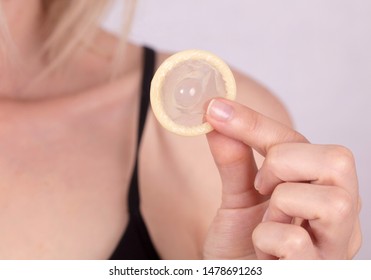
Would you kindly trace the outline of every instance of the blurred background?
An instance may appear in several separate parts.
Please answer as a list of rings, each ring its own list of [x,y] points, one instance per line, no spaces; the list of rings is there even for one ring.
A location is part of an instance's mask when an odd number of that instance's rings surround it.
[[[211,51],[221,57],[232,66],[244,72],[266,86],[283,101],[294,120],[296,128],[313,143],[335,143],[349,147],[354,153],[357,164],[363,207],[361,214],[364,242],[356,259],[371,259],[371,163],[371,1],[367,0],[227,0],[155,0],[139,0],[138,6],[130,38],[135,42],[149,45],[158,50],[174,52],[191,48],[198,48]],[[119,30],[121,12],[119,8],[124,0],[117,0],[103,22],[104,27],[115,33]]]

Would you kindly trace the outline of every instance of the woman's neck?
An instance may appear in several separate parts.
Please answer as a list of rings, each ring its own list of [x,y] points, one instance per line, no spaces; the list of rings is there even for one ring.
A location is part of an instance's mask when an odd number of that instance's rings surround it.
[[[38,65],[37,59],[42,43],[41,35],[42,9],[40,0],[0,0],[1,9],[6,22],[9,33],[10,44],[6,44],[1,50],[0,69],[0,96],[7,96],[12,93],[16,93],[26,82],[35,70],[35,65]]]
[[[41,33],[40,31],[42,15],[41,1],[37,0],[0,0],[3,11],[8,27],[11,38],[21,54],[25,54],[27,55],[32,52],[35,51],[35,47],[40,44],[40,37]]]

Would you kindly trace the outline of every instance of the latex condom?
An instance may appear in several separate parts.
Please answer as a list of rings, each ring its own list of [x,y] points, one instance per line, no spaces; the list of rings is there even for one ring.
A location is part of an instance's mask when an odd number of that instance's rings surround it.
[[[212,129],[211,125],[204,120],[207,106],[211,99],[219,97],[234,100],[236,95],[236,86],[233,74],[227,64],[222,60],[210,52],[199,50],[187,50],[175,54],[171,56],[163,62],[156,72],[151,83],[151,105],[155,116],[162,126],[168,130],[179,135],[188,136],[192,136],[204,134],[210,132]]]

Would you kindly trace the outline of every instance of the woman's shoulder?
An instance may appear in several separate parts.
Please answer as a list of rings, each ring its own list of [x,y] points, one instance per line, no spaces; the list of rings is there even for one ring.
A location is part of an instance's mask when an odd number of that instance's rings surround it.
[[[257,82],[256,80],[241,72],[236,70],[233,70],[237,86],[237,101],[258,112],[275,120],[285,124],[285,125],[292,126],[292,121],[287,109],[281,100],[271,91],[267,87],[261,83]]]

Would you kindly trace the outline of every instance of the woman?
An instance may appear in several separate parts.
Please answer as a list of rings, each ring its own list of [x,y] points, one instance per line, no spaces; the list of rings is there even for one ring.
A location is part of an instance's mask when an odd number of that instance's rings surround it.
[[[168,55],[128,43],[121,54],[115,56],[115,51],[120,45],[119,41],[101,30],[92,30],[106,1],[1,0],[1,59],[0,192],[0,259],[82,259],[133,258],[196,259],[200,258],[241,259],[348,259],[355,255],[361,243],[361,236],[358,216],[360,205],[355,166],[352,154],[345,147],[309,144],[305,137],[291,129],[290,119],[280,102],[261,86],[242,74],[234,72],[238,86],[238,103],[220,99],[211,101],[205,117],[216,130],[205,137],[183,138],[169,133],[159,126],[150,110],[147,115],[149,83],[155,69]],[[112,61],[119,59],[119,63],[113,72]]]

